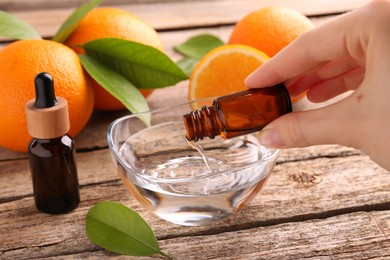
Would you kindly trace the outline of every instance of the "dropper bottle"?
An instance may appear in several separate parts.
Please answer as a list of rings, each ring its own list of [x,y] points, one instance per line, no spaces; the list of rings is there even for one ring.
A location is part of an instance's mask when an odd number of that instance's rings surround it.
[[[50,74],[44,72],[37,75],[34,81],[35,87],[36,98],[27,102],[26,109],[28,132],[33,138],[30,143],[28,149],[30,168],[32,175],[33,189],[36,207],[40,211],[51,214],[59,214],[71,211],[77,207],[80,201],[78,178],[75,157],[75,149],[73,140],[66,134],[70,127],[67,102],[64,98],[55,96],[53,80]]]
[[[219,135],[226,139],[259,131],[272,121],[281,116],[292,111],[292,106],[289,94],[284,84],[279,84],[270,87],[255,89],[250,89],[219,97],[214,100],[212,106],[203,106],[201,109],[193,111],[183,115],[183,118],[186,130],[186,139],[189,141],[196,141],[204,139],[204,137],[213,138]]]

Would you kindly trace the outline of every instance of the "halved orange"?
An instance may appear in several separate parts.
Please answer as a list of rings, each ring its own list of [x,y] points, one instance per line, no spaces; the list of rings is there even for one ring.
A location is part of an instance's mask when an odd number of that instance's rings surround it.
[[[190,77],[188,99],[191,100],[208,97],[225,95],[247,89],[244,83],[245,78],[254,70],[270,58],[264,53],[252,47],[238,44],[219,46],[205,55],[199,62],[194,69]]]

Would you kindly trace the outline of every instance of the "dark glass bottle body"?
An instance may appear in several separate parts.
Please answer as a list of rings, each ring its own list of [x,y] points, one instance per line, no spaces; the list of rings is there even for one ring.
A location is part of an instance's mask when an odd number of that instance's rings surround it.
[[[186,129],[186,138],[190,141],[194,141],[201,140],[205,137],[213,138],[218,135],[220,135],[225,138],[230,138],[259,131],[272,121],[280,116],[292,111],[292,104],[286,87],[282,84],[270,87],[257,89],[250,89],[216,98],[211,106],[205,106],[198,110],[193,111],[183,116],[184,122]]]
[[[73,140],[67,135],[61,137],[50,139],[34,139],[30,142],[28,151],[32,176],[33,188],[36,206],[40,211],[51,214],[59,214],[71,211],[77,207],[80,201],[79,188],[76,164],[75,159],[75,149]]]

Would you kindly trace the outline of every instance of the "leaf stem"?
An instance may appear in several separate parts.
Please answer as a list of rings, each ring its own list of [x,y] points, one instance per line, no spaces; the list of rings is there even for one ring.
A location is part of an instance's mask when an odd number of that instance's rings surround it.
[[[173,257],[169,255],[168,255],[162,251],[159,251],[159,254],[169,260],[173,260]]]

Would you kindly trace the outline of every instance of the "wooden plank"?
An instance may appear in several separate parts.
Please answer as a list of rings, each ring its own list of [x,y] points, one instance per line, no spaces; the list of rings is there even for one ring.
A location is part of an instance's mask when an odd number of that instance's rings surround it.
[[[282,224],[266,226],[257,226],[240,230],[228,229],[211,230],[207,233],[201,234],[189,231],[196,228],[180,227],[183,235],[179,237],[158,237],[162,250],[169,253],[177,259],[215,258],[228,259],[267,259],[271,257],[296,259],[321,257],[325,258],[334,257],[342,259],[363,259],[375,257],[390,257],[390,210],[375,212],[359,212],[322,219],[316,219],[299,222],[287,222]],[[100,258],[117,256],[99,248],[90,242],[83,231],[84,215],[77,217],[68,214],[54,217],[49,216],[41,217],[38,221],[44,221],[45,226],[41,226],[42,222],[26,219],[41,227],[40,236],[30,237],[31,232],[36,232],[36,228],[32,226],[30,231],[20,227],[20,233],[10,232],[7,240],[1,246],[0,257],[9,259],[57,257],[72,257],[78,259],[88,257]],[[160,225],[159,230],[170,230],[166,225]],[[25,211],[24,215],[33,214],[33,212]],[[25,235],[32,240],[27,243]],[[13,240],[17,238],[17,243],[11,244]],[[23,232],[23,236],[18,235]],[[3,233],[8,231],[6,228]]]
[[[28,160],[23,158],[22,160],[7,160],[0,163],[0,202],[10,201],[32,195],[32,190],[31,177]],[[76,159],[78,167],[79,177],[79,181],[81,186],[91,185],[118,180],[117,172],[114,167],[108,149],[104,149],[81,153],[77,153]],[[312,147],[300,149],[291,149],[282,151],[277,163],[283,163],[300,160],[311,160],[320,157],[326,157],[330,158],[340,156],[347,156],[360,154],[355,150],[344,147],[330,145],[328,146],[320,146],[316,149]]]
[[[188,236],[199,236],[264,226],[329,217],[347,213],[376,210],[390,210],[390,174],[373,163],[366,156],[350,156],[336,159],[324,158],[305,161],[284,163],[277,165],[269,181],[261,193],[256,197],[252,203],[241,212],[212,226],[191,228],[186,228],[168,223],[159,219],[139,205],[133,198],[129,199],[128,193],[118,179],[105,150],[93,153],[79,161],[82,203],[78,209],[70,214],[55,216],[51,216],[39,213],[35,209],[31,195],[31,187],[27,177],[23,178],[18,175],[22,170],[15,169],[16,176],[7,180],[0,179],[0,191],[6,190],[7,194],[2,193],[1,198],[12,193],[11,188],[15,190],[15,199],[11,201],[0,204],[0,224],[2,228],[0,235],[0,251],[11,253],[17,258],[20,250],[31,257],[45,256],[51,252],[61,255],[77,252],[88,252],[96,249],[85,236],[84,227],[84,217],[89,208],[98,201],[109,200],[121,201],[141,214],[154,230],[159,239]],[[36,231],[42,235],[36,237]],[[332,233],[327,234],[331,237]]]
[[[69,0],[65,1],[61,0],[33,0],[35,1],[27,0],[0,0],[0,10],[7,11],[17,11],[40,10],[44,10],[56,8],[75,8],[87,2],[87,0]],[[104,0],[100,6],[108,6],[128,4],[130,0]],[[160,0],[131,0],[132,4],[144,4],[157,3],[162,1]],[[176,2],[182,0],[165,0],[165,2]]]
[[[235,232],[224,232],[215,235],[183,237],[161,241],[163,251],[168,252],[179,259],[195,259],[201,256],[202,259],[216,258],[221,259],[303,259],[307,258],[320,259],[371,259],[377,257],[383,259],[390,256],[390,211],[382,212],[362,212],[334,217],[327,219],[283,224],[274,226],[254,228]],[[104,255],[100,252],[94,255]]]
[[[228,231],[204,236],[189,236],[160,240],[161,249],[170,254],[176,259],[269,259],[273,257],[279,259],[301,259],[305,258],[322,259],[336,258],[341,259],[365,259],[377,257],[383,259],[390,256],[389,223],[390,211],[382,212],[362,212],[334,217],[322,220],[314,220],[297,223],[289,223],[267,227],[259,227],[233,232]],[[122,257],[89,245],[87,252],[78,250],[80,243],[89,243],[80,239],[69,239],[57,242],[64,248],[69,248],[73,245],[72,249],[66,256],[74,259],[95,258],[120,258]],[[49,247],[36,247],[30,248],[21,248],[14,251],[6,252],[5,257],[23,258],[27,255],[35,257],[61,256],[61,252],[56,252]]]
[[[0,176],[1,186],[0,197],[0,202],[13,200],[16,198],[20,198],[32,196],[32,188],[31,175],[28,160],[24,159],[25,160],[15,160],[3,162],[0,163],[0,167],[2,170]],[[98,184],[118,180],[117,172],[112,163],[108,150],[102,150],[94,151],[86,153],[78,153],[76,157],[79,179],[80,186]],[[19,187],[16,190],[15,187]]]
[[[290,1],[282,0],[247,0],[243,1],[239,0],[233,0],[229,1],[192,1],[164,2],[149,4],[135,4],[123,5],[119,7],[138,15],[158,30],[171,30],[173,29],[223,25],[224,24],[234,24],[245,15],[250,12],[259,8],[270,5],[279,5],[289,7],[311,16],[339,13],[351,10],[359,7],[370,1],[368,0],[349,0],[343,1],[331,0],[333,1],[311,0]],[[61,24],[70,14],[74,10],[71,8],[66,8],[62,9],[39,10],[31,11],[17,11],[12,13],[31,25],[45,38],[49,38],[55,34]]]

